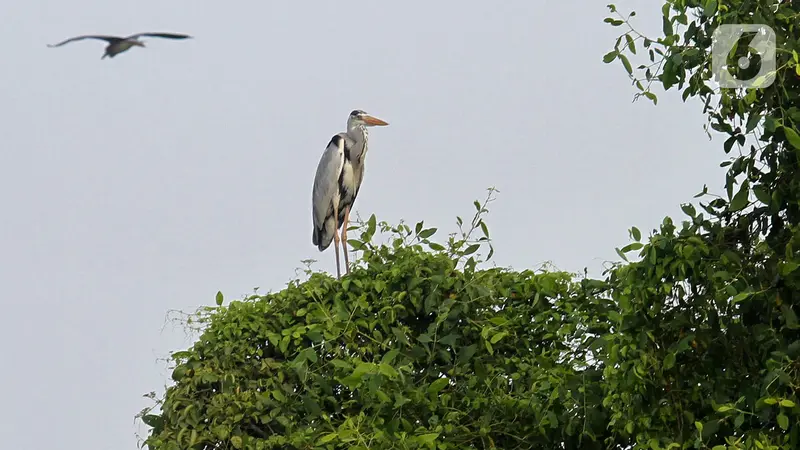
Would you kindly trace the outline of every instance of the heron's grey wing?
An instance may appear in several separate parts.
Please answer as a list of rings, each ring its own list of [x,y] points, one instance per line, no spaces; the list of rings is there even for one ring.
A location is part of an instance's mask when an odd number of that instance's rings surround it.
[[[172,39],[185,39],[193,37],[185,34],[169,33],[157,33],[147,32],[145,33],[140,33],[129,36],[128,35],[128,39],[136,39],[140,37],[156,37]]]
[[[66,44],[72,42],[80,40],[89,39],[95,39],[102,40],[106,41],[110,43],[119,42],[125,39],[118,37],[114,36],[98,35],[83,35],[67,39],[57,44],[48,44],[48,47],[58,47]]]
[[[341,133],[332,138],[322,156],[318,165],[314,181],[312,195],[312,215],[314,228],[315,244],[320,244],[317,240],[317,234],[326,228],[325,223],[330,212],[331,204],[338,192],[339,188],[338,180],[344,164],[344,139]],[[329,241],[330,237],[325,238],[319,241]]]

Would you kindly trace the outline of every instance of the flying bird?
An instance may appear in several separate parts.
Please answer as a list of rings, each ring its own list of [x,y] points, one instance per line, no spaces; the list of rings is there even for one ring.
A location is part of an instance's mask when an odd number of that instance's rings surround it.
[[[193,37],[185,34],[165,33],[140,33],[125,37],[100,35],[86,35],[74,37],[53,45],[47,45],[52,48],[61,46],[71,42],[87,39],[96,39],[108,42],[101,60],[107,57],[112,58],[118,54],[126,51],[135,46],[145,47],[145,44],[138,38],[143,37],[156,37],[172,39],[185,39]]]
[[[347,119],[347,131],[334,135],[321,157],[314,180],[312,196],[312,211],[313,225],[312,242],[322,253],[334,240],[337,271],[337,279],[341,278],[339,251],[340,240],[343,247],[346,273],[350,273],[346,241],[350,210],[358,194],[363,179],[365,157],[368,150],[368,134],[367,127],[388,125],[388,123],[361,110],[353,110]],[[341,238],[336,231],[341,227]]]

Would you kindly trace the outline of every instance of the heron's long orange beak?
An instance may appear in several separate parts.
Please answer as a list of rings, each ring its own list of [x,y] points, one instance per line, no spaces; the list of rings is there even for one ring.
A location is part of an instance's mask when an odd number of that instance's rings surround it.
[[[370,125],[377,126],[384,126],[388,125],[388,123],[382,120],[372,116],[368,115],[365,115],[361,118],[365,121],[364,122]]]

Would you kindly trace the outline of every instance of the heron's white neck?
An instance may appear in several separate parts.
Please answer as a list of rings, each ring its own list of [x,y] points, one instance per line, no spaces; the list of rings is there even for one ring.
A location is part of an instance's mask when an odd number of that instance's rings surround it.
[[[368,140],[368,134],[367,127],[362,124],[354,124],[348,123],[347,135],[356,143],[351,150],[351,159],[362,161],[366,153],[368,148],[367,144]]]
[[[366,125],[360,124],[348,123],[347,132],[348,136],[359,143],[367,142],[368,137],[368,133]]]

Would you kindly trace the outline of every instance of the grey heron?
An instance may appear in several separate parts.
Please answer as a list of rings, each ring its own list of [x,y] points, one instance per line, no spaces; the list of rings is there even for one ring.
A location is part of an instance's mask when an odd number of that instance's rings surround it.
[[[346,242],[350,210],[358,194],[363,179],[365,157],[368,150],[368,134],[367,127],[388,125],[388,123],[361,110],[353,110],[347,119],[347,131],[333,135],[319,162],[314,180],[312,196],[312,211],[313,225],[312,242],[322,252],[334,241],[337,271],[337,279],[341,278],[339,251],[340,240],[343,247],[346,273],[350,273]],[[341,238],[337,233],[341,227]]]
[[[192,37],[186,34],[164,33],[146,33],[140,33],[125,37],[101,35],[86,35],[74,37],[53,45],[47,45],[52,48],[61,46],[71,42],[87,39],[96,39],[108,42],[101,60],[107,57],[112,58],[118,54],[126,51],[135,46],[145,47],[144,43],[138,38],[143,37],[156,37],[172,39],[186,39]]]

